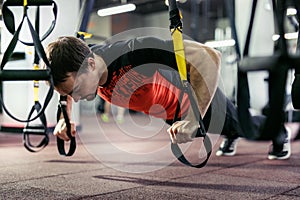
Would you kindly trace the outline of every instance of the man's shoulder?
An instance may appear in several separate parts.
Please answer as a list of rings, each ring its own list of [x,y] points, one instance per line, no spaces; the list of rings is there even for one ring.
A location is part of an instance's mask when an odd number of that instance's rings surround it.
[[[113,40],[108,40],[100,44],[91,46],[91,50],[94,51],[100,50],[102,51],[115,48],[127,48],[133,50],[141,48],[153,48],[159,46],[165,46],[165,45],[170,43],[172,41],[170,40],[152,36],[140,36],[138,37],[131,38],[127,39]]]

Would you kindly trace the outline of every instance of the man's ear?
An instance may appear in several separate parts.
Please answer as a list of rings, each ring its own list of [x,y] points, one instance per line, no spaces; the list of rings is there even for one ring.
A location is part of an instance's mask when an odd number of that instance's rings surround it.
[[[94,70],[96,67],[95,63],[95,59],[93,57],[89,57],[88,60],[88,65],[91,70]]]

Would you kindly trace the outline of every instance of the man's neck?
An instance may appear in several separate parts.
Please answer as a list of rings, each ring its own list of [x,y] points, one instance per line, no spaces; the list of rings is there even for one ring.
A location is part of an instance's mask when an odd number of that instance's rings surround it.
[[[101,56],[95,55],[95,57],[96,67],[98,68],[100,77],[99,80],[99,84],[100,86],[105,84],[107,81],[108,76],[108,72],[107,67],[104,61]]]

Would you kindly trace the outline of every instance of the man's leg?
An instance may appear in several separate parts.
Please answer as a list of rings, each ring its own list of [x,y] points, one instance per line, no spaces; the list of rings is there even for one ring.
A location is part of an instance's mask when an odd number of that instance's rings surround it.
[[[231,136],[236,138],[240,137],[244,137],[243,136],[242,130],[239,123],[237,110],[234,104],[224,95],[222,91],[218,88],[214,96],[211,104],[203,120],[206,130],[210,133],[223,134],[221,135]]]
[[[224,125],[222,129],[221,133],[224,137],[219,149],[215,154],[219,156],[225,155],[226,156],[231,156],[235,155],[236,151],[236,142],[239,137],[245,137],[238,119],[238,114],[236,106],[227,98],[225,96],[220,89],[217,89],[215,96],[209,109],[206,115],[203,120],[206,127],[209,127],[211,121],[214,120],[221,122],[223,117],[225,117]],[[283,123],[279,135],[271,140],[272,144],[271,149],[268,155],[268,159],[287,159],[291,156],[290,135],[290,130],[286,128]],[[252,120],[254,131],[258,138],[263,138],[262,134],[263,128],[266,120],[266,116],[261,115],[257,116],[253,116]],[[219,115],[212,116],[211,108],[215,103],[219,108],[224,106],[224,100],[226,103],[226,114],[223,113],[224,109],[220,109]],[[219,133],[217,132],[210,132],[213,133]]]
[[[203,120],[206,130],[210,133],[214,133],[223,135],[224,137],[219,149],[216,153],[216,155],[220,156],[222,155],[231,156],[235,155],[237,142],[238,137],[243,137],[243,135],[238,118],[237,110],[233,103],[224,95],[222,91],[218,88],[213,99],[211,104]]]
[[[273,160],[277,159],[279,160],[283,160],[288,159],[291,155],[291,146],[290,142],[291,136],[291,130],[283,125],[282,126],[282,127],[278,136],[272,139],[272,143],[271,148],[268,155],[268,159]]]

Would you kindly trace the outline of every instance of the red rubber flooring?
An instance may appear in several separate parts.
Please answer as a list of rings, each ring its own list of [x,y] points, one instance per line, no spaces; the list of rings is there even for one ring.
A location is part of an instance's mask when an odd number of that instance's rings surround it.
[[[170,142],[165,131],[166,127],[159,121],[138,114],[133,116],[126,115],[125,123],[119,125],[112,122],[104,124],[95,117],[82,117],[81,122],[82,129],[77,136],[77,148],[75,154],[71,157],[62,157],[57,153],[55,137],[51,136],[51,142],[46,148],[37,153],[30,153],[22,145],[22,135],[10,133],[0,133],[0,200],[15,199],[117,199],[181,199],[254,199],[285,200],[300,199],[300,141],[292,141],[292,155],[290,159],[283,161],[273,161],[267,160],[267,154],[270,142],[252,142],[240,139],[238,145],[237,154],[233,157],[215,157],[215,152],[221,140],[217,135],[211,135],[214,145],[213,154],[204,168],[198,169],[185,166],[176,160],[170,150]],[[186,155],[194,161],[203,158],[203,152],[198,152],[202,140],[197,139],[190,145],[182,146],[187,149]]]

